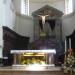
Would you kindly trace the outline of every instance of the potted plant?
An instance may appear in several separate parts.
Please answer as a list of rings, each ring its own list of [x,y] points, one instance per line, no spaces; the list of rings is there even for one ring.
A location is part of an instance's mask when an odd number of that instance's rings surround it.
[[[64,73],[68,73],[72,74],[74,69],[75,62],[75,58],[73,52],[73,50],[72,49],[68,49],[68,50],[65,54],[64,67],[63,66],[64,72]]]

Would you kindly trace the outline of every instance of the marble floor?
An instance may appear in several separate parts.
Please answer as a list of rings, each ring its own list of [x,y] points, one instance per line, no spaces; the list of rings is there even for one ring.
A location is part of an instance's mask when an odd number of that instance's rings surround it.
[[[51,67],[47,69],[39,70],[27,70],[26,68],[20,67],[14,67],[10,66],[8,67],[0,67],[0,75],[70,75],[70,73],[66,74],[64,74],[60,67]],[[75,75],[75,73],[71,74],[74,75]],[[33,68],[36,69],[38,67]]]

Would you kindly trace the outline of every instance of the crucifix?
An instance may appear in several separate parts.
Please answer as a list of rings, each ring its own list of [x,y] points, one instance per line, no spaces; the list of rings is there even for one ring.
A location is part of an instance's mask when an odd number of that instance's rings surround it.
[[[40,16],[42,20],[43,28],[44,29],[45,20],[47,16],[50,16],[48,15],[37,15]]]

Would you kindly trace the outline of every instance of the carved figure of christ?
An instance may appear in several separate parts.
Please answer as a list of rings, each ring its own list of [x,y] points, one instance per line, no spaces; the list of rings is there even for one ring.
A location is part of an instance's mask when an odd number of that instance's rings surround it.
[[[50,16],[48,15],[37,15],[41,17],[42,21],[43,29],[44,29],[45,20],[47,16]]]

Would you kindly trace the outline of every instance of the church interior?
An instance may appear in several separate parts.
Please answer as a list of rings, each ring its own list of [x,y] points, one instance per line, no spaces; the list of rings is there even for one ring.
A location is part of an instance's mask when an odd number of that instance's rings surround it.
[[[2,17],[0,20],[0,35],[1,33],[0,40],[0,75],[25,75],[23,74],[30,75],[37,75],[41,74],[48,75],[58,75],[63,74],[61,75],[70,74],[75,74],[75,20],[75,0],[41,0],[43,1],[37,0],[0,0],[1,8],[0,7],[1,12],[0,13],[0,17]]]

